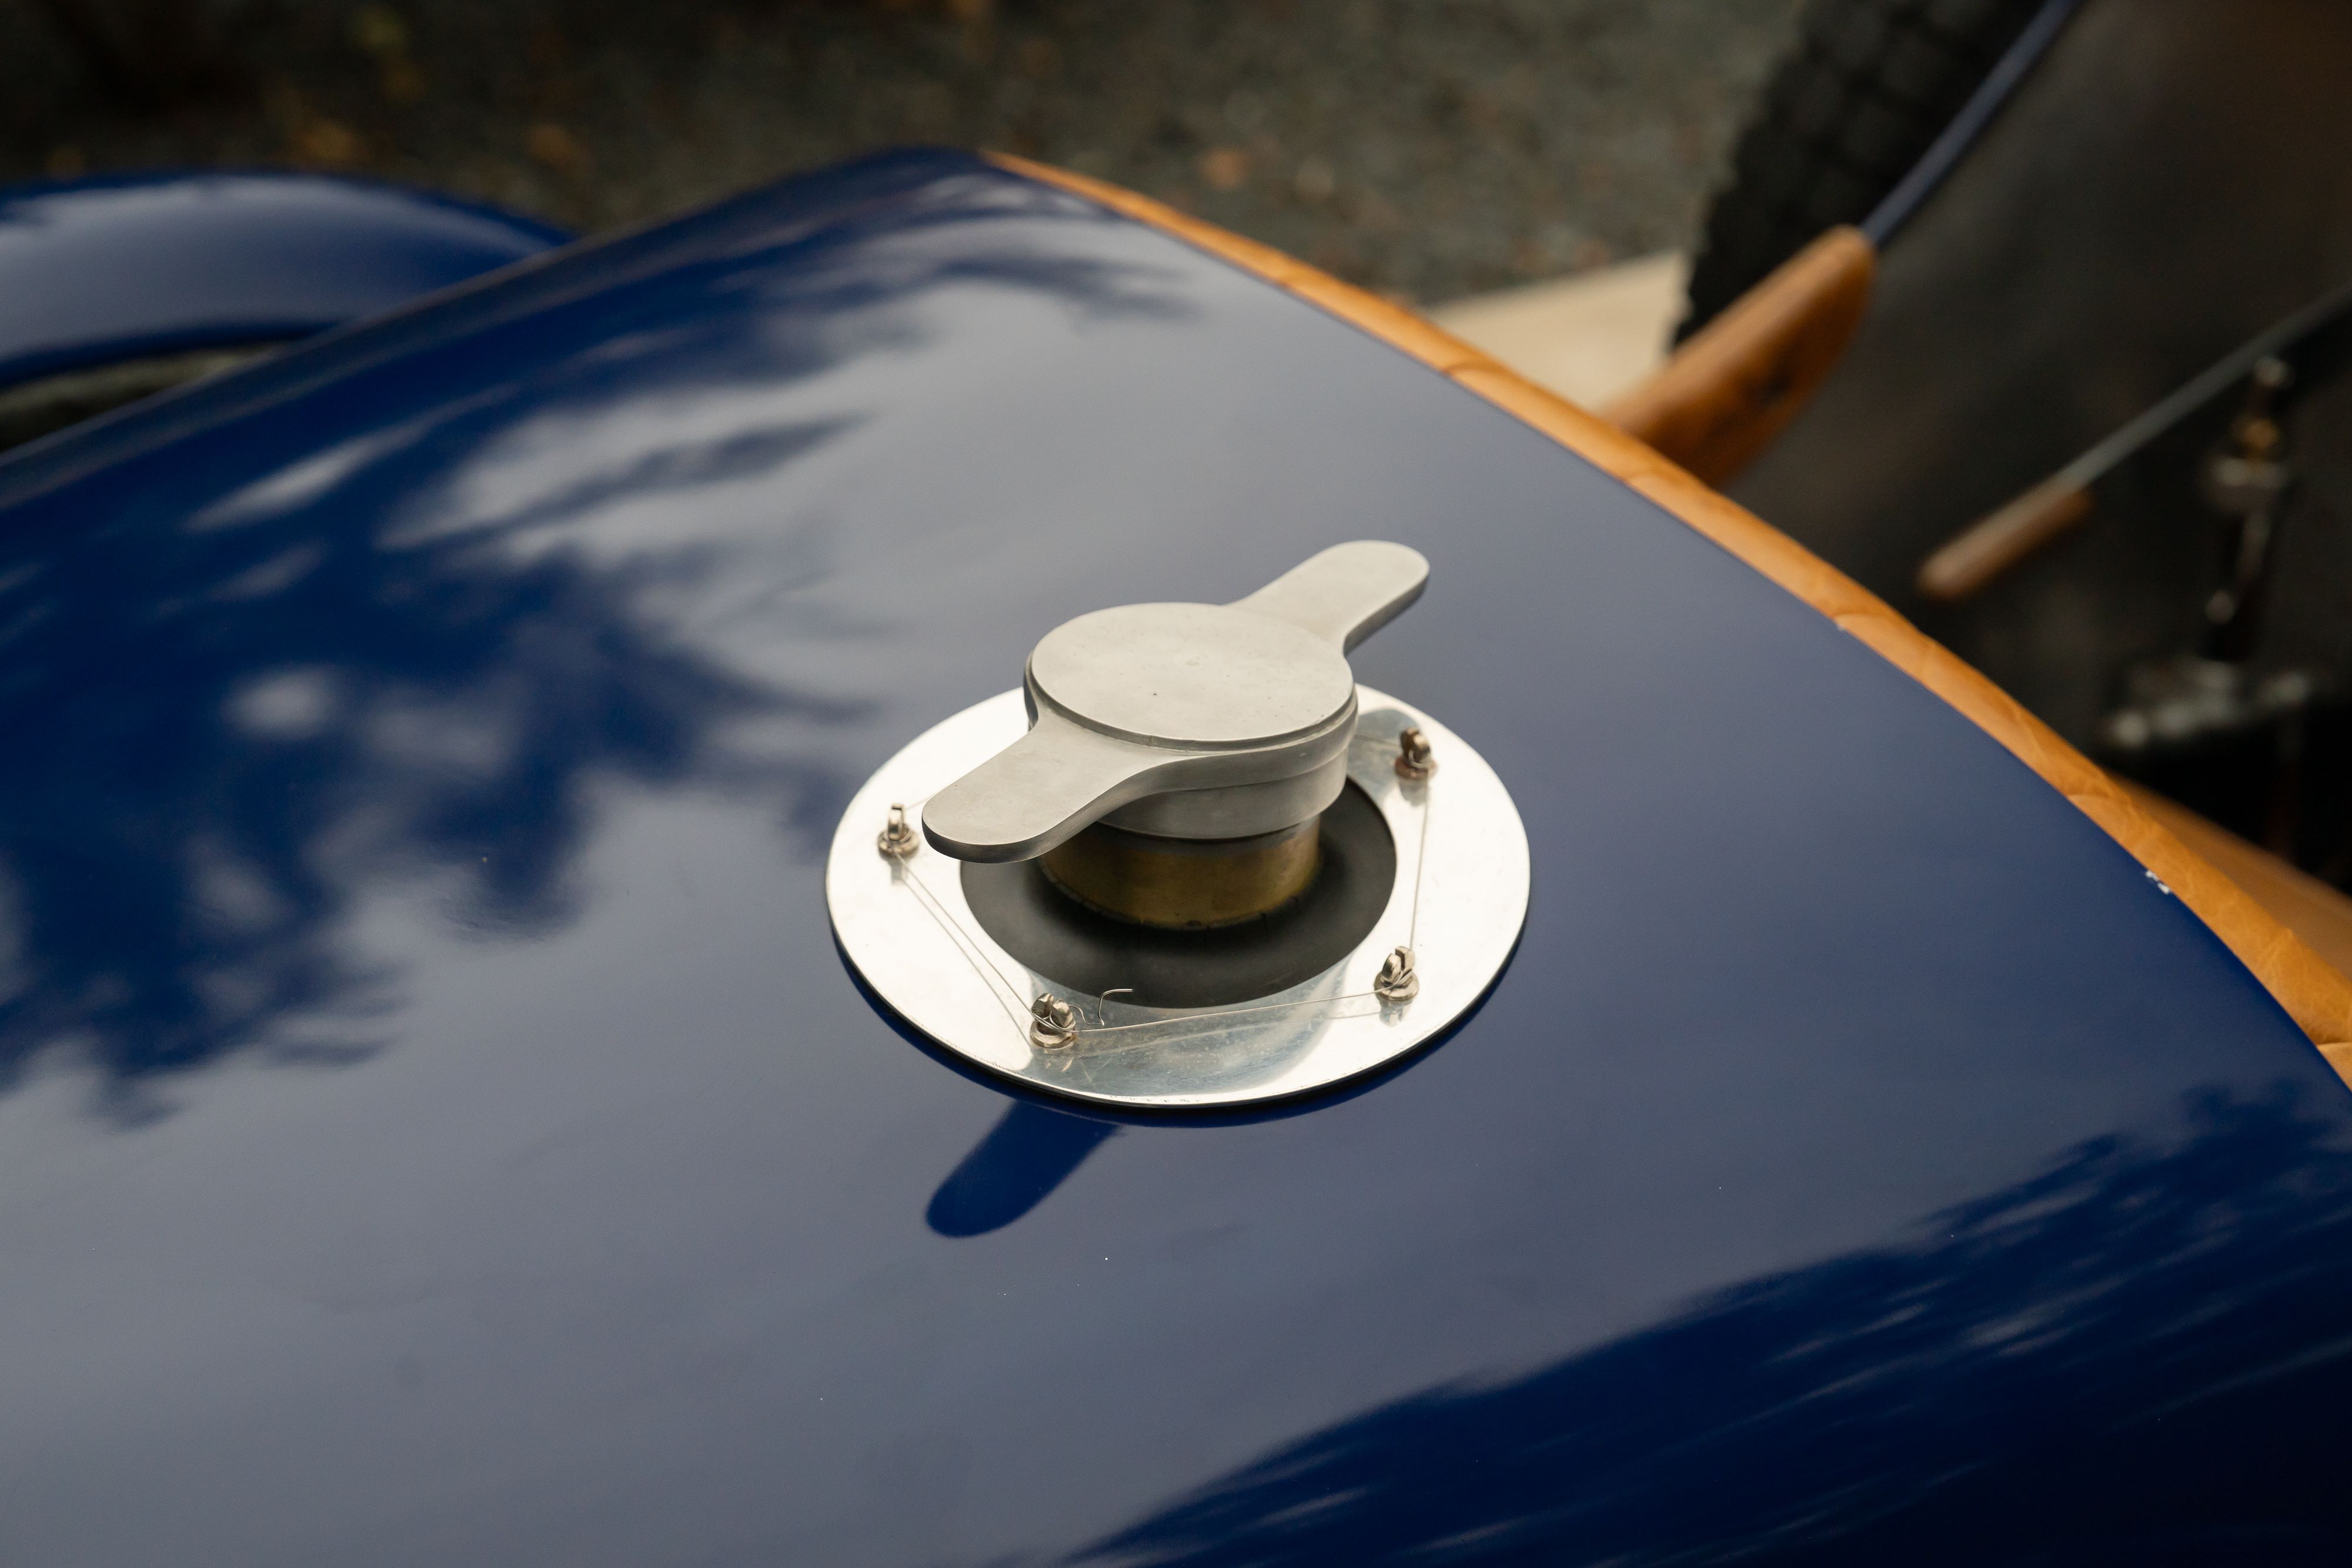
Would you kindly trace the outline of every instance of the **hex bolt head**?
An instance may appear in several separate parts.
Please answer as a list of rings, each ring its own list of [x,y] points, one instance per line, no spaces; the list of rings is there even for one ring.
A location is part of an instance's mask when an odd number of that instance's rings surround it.
[[[1394,762],[1394,770],[1399,776],[1410,779],[1425,779],[1433,774],[1437,768],[1428,738],[1419,728],[1408,727],[1401,731],[1398,737],[1399,750]]]
[[[1078,1016],[1071,1004],[1051,993],[1041,993],[1033,1001],[1027,1036],[1032,1045],[1042,1050],[1061,1050],[1075,1044],[1078,1033]]]
[[[893,803],[889,808],[885,826],[877,836],[877,846],[879,852],[890,858],[903,860],[912,853],[920,841],[919,835],[908,821],[903,803]]]
[[[1373,992],[1385,1005],[1399,1005],[1410,1001],[1418,994],[1419,981],[1412,949],[1402,946],[1393,949],[1385,961],[1372,986]]]

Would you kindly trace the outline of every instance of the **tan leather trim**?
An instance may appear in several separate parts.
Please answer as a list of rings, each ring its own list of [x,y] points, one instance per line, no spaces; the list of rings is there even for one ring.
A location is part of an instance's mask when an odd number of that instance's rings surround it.
[[[1721,485],[1745,468],[1793,420],[1839,361],[1862,321],[1874,278],[1876,253],[1869,239],[1851,225],[1828,230],[1757,284],[1680,348],[1655,373],[1601,409],[1605,418],[1711,485]]]
[[[1423,362],[1546,434],[1642,494],[1832,620],[1967,716],[2071,800],[2185,902],[2235,954],[2352,1083],[2352,984],[2231,880],[2150,816],[2117,783],[1978,672],[1917,631],[1883,601],[1785,536],[1612,424],[1535,386],[1412,314],[1274,250],[1116,186],[1003,154],[990,154],[1002,167],[1075,193],[1174,235],[1293,292]]]

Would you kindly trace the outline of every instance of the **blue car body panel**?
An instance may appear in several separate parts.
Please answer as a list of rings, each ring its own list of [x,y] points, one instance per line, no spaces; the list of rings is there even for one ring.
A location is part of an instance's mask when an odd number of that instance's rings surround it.
[[[85,366],[155,354],[298,338],[379,311],[561,245],[572,237],[562,230],[521,216],[422,191],[322,174],[257,172],[109,176],[68,183],[0,187],[0,386]]]
[[[2343,1562],[2352,1532],[2340,1462],[2352,1399],[2352,1096],[2243,967],[2143,868],[1994,741],[1830,622],[1586,461],[1359,330],[1160,233],[960,154],[905,153],[799,180],[327,340],[0,464],[0,1463],[9,1552],[43,1563],[940,1563]],[[824,846],[854,787],[919,731],[1014,682],[1036,635],[1077,611],[1147,598],[1229,600],[1323,545],[1360,536],[1413,543],[1434,566],[1426,599],[1357,655],[1360,678],[1424,706],[1480,747],[1513,790],[1531,836],[1536,894],[1512,967],[1453,1036],[1370,1082],[1256,1115],[1105,1118],[961,1072],[894,1027],[840,960],[822,897]]]

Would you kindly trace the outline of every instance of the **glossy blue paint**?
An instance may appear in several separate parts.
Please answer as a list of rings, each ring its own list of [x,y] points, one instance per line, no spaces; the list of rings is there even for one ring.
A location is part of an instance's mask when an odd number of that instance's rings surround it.
[[[1581,460],[1370,338],[1166,237],[954,154],[908,154],[799,181],[331,339],[0,465],[0,861],[9,936],[0,1154],[0,1460],[8,1550],[41,1563],[630,1563],[2340,1562],[2352,1531],[2338,1457],[2352,1395],[2352,1098],[2224,948],[2094,826],[1965,721],[1811,611]],[[1359,653],[1360,672],[1471,737],[1513,788],[1532,837],[1537,893],[1514,967],[1458,1034],[1386,1078],[1275,1115],[1107,1123],[952,1071],[874,1010],[828,940],[824,846],[854,785],[924,726],[1015,681],[1028,643],[1071,611],[1150,596],[1226,599],[1326,543],[1363,535],[1412,542],[1435,567],[1423,604]]]
[[[257,172],[110,176],[62,183],[0,187],[0,385],[89,365],[152,354],[297,338],[377,312],[567,242],[566,232],[522,216],[422,191],[352,179],[303,173]]]

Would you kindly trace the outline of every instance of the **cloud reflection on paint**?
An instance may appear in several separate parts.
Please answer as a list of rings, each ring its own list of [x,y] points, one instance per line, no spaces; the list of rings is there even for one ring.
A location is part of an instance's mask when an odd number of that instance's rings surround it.
[[[759,197],[542,268],[379,329],[362,329],[12,457],[0,471],[0,725],[11,740],[0,768],[0,1083],[54,1050],[97,1065],[112,1113],[132,1120],[158,1110],[142,1083],[247,1047],[302,1060],[364,1054],[399,996],[397,973],[356,946],[349,917],[362,893],[431,878],[459,889],[439,903],[468,937],[516,941],[562,929],[582,910],[572,870],[595,830],[602,783],[722,790],[772,806],[769,819],[799,832],[845,787],[820,748],[741,742],[855,721],[868,705],[771,664],[751,669],[695,619],[730,572],[729,530],[777,530],[787,486],[862,418],[842,379],[938,328],[929,305],[942,290],[1016,290],[1086,314],[1175,310],[1148,270],[1043,255],[985,224],[1039,194],[1000,181],[935,181],[815,223],[762,218]],[[815,533],[793,545],[821,574],[825,542]]]

